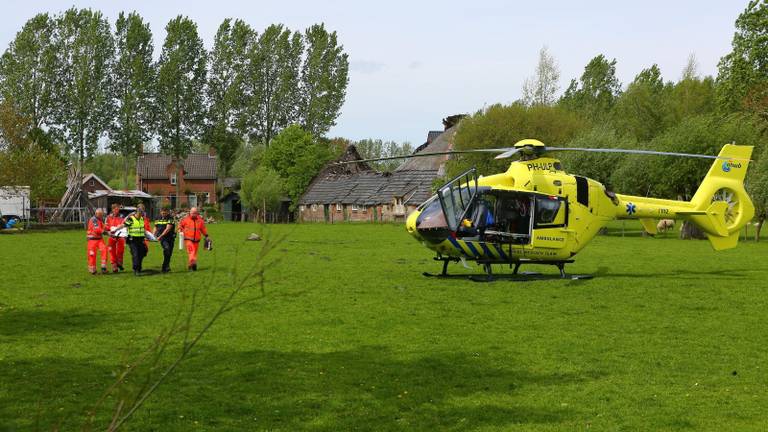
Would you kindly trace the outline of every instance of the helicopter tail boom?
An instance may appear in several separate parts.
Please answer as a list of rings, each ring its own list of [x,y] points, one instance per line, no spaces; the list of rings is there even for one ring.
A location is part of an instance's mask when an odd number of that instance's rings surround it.
[[[617,195],[620,201],[617,211],[617,217],[625,219],[641,219],[645,228],[652,232],[650,220],[661,219],[685,219],[697,225],[707,236],[715,250],[729,249],[736,246],[740,230],[754,217],[754,206],[744,187],[744,181],[753,147],[729,144],[724,146],[720,153],[708,172],[691,201],[680,201],[621,195]]]

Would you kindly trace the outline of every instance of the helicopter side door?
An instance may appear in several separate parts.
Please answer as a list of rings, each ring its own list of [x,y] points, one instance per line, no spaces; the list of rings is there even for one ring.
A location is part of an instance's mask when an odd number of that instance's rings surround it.
[[[565,248],[568,237],[567,223],[568,219],[568,200],[564,197],[552,196],[536,194],[534,198],[533,227],[533,246],[545,248]]]
[[[531,193],[501,190],[492,190],[480,196],[482,200],[493,203],[492,207],[493,223],[484,230],[484,240],[489,242],[522,245],[530,244],[533,220],[534,201]]]

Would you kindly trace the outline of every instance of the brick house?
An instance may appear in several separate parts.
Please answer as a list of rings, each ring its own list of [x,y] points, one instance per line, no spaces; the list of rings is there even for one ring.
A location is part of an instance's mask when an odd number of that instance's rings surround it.
[[[299,201],[298,217],[300,221],[322,222],[351,221],[367,221],[372,222],[403,221],[409,213],[432,195],[432,184],[435,179],[445,175],[445,166],[448,156],[409,159],[391,173],[384,173],[373,170],[367,163],[363,162],[340,165],[328,164],[313,180]],[[413,152],[437,152],[451,150],[456,129],[455,124],[446,124],[447,130],[441,131],[429,131],[426,142]],[[343,161],[348,162],[362,159],[355,146],[349,146],[345,152],[336,162]]]
[[[171,156],[159,153],[145,153],[138,157],[137,164],[137,175],[136,179],[137,189],[150,194],[173,207],[186,205],[190,207],[216,203],[217,164],[218,160],[212,150],[208,153],[192,153],[179,162],[183,170],[179,170]],[[176,197],[177,185],[180,192],[180,197]]]

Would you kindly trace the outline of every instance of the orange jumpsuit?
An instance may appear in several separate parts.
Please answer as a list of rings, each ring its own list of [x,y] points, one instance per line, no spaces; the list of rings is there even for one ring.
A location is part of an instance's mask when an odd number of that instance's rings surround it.
[[[152,232],[150,224],[149,216],[148,218],[145,213],[144,218],[144,223],[145,231],[147,231]],[[149,246],[149,240],[144,239],[145,247],[145,258],[147,254],[148,256]]]
[[[106,227],[104,221],[94,216],[88,221],[87,230],[87,240],[88,268],[89,272],[96,274],[96,257],[97,253],[101,253],[101,267],[102,271],[106,271],[107,255],[107,249],[103,239]]]
[[[197,262],[197,254],[201,238],[208,235],[204,222],[201,216],[194,218],[187,216],[179,223],[179,229],[182,233],[184,237],[184,241],[188,255],[188,267],[196,266]]]
[[[108,250],[113,271],[117,271],[118,267],[122,267],[125,247],[125,238],[110,235],[108,242]],[[109,214],[106,219],[106,226],[107,230],[113,227],[122,225],[124,218],[118,214],[119,215]]]

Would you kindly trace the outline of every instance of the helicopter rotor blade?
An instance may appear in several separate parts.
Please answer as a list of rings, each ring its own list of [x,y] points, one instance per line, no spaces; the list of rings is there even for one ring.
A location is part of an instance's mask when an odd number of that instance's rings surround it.
[[[542,154],[550,152],[565,151],[575,151],[601,153],[628,154],[653,155],[709,159],[736,160],[743,160],[733,158],[718,156],[699,154],[632,149],[602,148],[576,148],[554,147],[546,147],[534,148],[526,146],[522,147],[493,148],[485,149],[453,150],[437,152],[418,153],[407,155],[364,159],[340,162],[336,162],[332,165],[341,165],[365,162],[371,162],[402,159],[408,159],[418,157],[429,157],[459,154],[478,154],[497,153],[496,159],[503,159],[512,157],[519,153],[525,153],[533,151],[537,154]],[[750,163],[751,159],[742,159]]]
[[[586,152],[609,153],[635,154],[668,156],[696,158],[734,160],[733,158],[718,156],[686,153],[670,152],[654,151],[648,150],[626,149],[604,148],[569,148],[547,147],[545,152],[556,151],[579,151]]]
[[[454,150],[439,152],[417,153],[408,155],[377,158],[363,159],[333,163],[333,165],[341,165],[365,162],[371,162],[402,159],[408,159],[418,157],[428,157],[448,155],[459,154],[486,153],[503,153],[516,149],[504,148],[494,148],[490,149],[482,149],[460,150]]]
[[[496,156],[495,159],[503,159],[512,157],[520,151],[520,148],[512,148]]]

